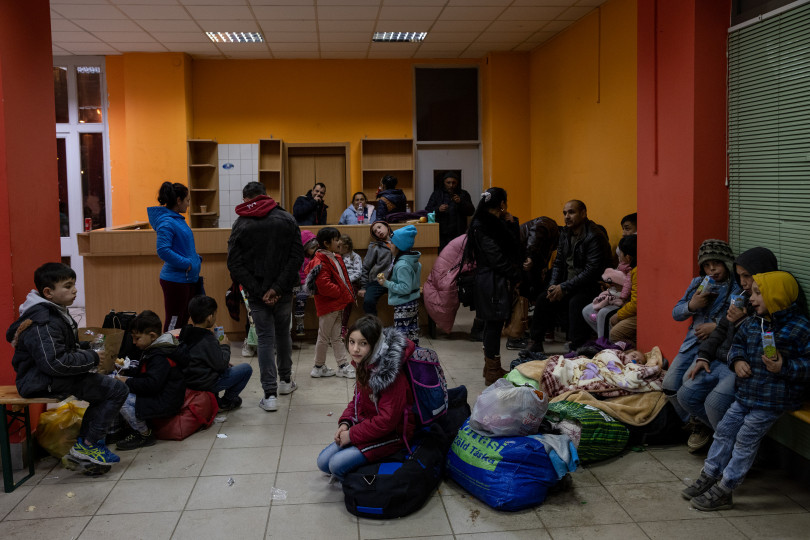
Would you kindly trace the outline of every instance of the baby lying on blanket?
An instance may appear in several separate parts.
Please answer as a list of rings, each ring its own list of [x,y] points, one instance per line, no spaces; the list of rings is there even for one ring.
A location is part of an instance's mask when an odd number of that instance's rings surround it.
[[[660,391],[663,377],[660,353],[646,355],[637,351],[602,350],[592,358],[582,357],[570,359],[562,357],[550,357],[543,376],[544,384],[552,397],[570,390],[585,390],[592,393],[598,393],[603,397],[622,395],[639,392]]]

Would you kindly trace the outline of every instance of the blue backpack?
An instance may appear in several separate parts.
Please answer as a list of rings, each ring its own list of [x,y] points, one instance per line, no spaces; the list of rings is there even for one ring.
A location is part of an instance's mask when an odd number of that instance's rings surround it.
[[[448,413],[448,397],[447,382],[437,355],[435,351],[425,348],[417,347],[414,351],[404,362],[403,369],[410,383],[414,398],[414,411],[417,421],[417,428],[428,425]]]

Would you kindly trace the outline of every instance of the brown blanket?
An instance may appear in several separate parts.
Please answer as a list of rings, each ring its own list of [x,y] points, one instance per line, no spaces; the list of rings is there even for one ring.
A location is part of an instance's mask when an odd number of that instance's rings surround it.
[[[634,426],[643,426],[652,421],[659,413],[666,403],[666,399],[662,391],[647,392],[605,399],[598,399],[586,391],[576,390],[567,392],[555,397],[550,401],[555,402],[566,400],[594,406],[605,412],[614,418],[626,424]]]

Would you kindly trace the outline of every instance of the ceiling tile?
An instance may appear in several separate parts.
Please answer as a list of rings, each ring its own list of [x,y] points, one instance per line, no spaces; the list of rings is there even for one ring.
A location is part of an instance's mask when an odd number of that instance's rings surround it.
[[[128,43],[126,42],[122,43],[108,42],[110,46],[114,47],[121,52],[167,52],[167,48],[161,43]],[[179,50],[174,52],[180,52]]]
[[[211,6],[234,5],[247,5],[249,0],[176,0],[181,4],[189,6]],[[143,3],[139,0],[126,0],[135,3]],[[113,0],[117,2],[121,0]]]
[[[178,5],[155,6],[133,5],[126,5],[119,8],[130,17],[134,19],[168,19],[187,20],[190,18],[183,7]]]
[[[566,9],[565,7],[510,7],[505,10],[503,14],[499,18],[499,20],[538,21],[549,21],[554,19]]]
[[[375,31],[389,32],[394,31],[408,31],[412,32],[421,31],[428,31],[432,25],[433,21],[416,20],[412,21],[407,21],[381,20],[376,23]]]
[[[552,32],[557,32],[561,31],[571,25],[575,21],[571,21],[555,20],[557,21],[552,21],[543,26],[542,29],[543,31]]]
[[[73,21],[85,30],[92,31],[138,31],[142,29],[130,19],[112,20],[84,19],[77,19]]]
[[[428,35],[424,43],[430,43],[434,42],[443,43],[468,43],[476,39],[480,34],[480,32],[435,32],[431,31]]]
[[[526,42],[514,48],[513,51],[518,52],[531,51],[535,49],[540,44],[531,42]]]
[[[62,16],[62,15],[53,10],[50,11],[50,16],[52,20],[56,20],[64,18]]]
[[[504,7],[510,5],[512,2],[512,0],[451,0],[446,4],[449,6],[462,6],[466,7],[473,6]]]
[[[197,24],[205,31],[258,32],[260,31],[258,24],[253,20],[197,20]]]
[[[71,22],[65,19],[56,19],[51,21],[51,31],[81,31],[84,29]],[[112,22],[110,21],[104,21],[107,22]]]
[[[485,49],[488,51],[508,51],[515,47],[518,43],[510,42],[491,42],[477,41],[471,44],[471,48]]]
[[[585,6],[581,7],[572,7],[566,10],[557,18],[564,20],[577,20],[583,17],[595,9],[590,6]]]
[[[254,20],[253,14],[248,6],[236,6],[230,5],[228,6],[187,6],[186,9],[195,19],[210,20],[220,19],[225,20]]]
[[[318,0],[316,5],[321,6],[373,6],[378,7],[382,2],[382,0]]]
[[[490,24],[489,20],[462,21],[458,20],[446,20],[438,19],[430,31],[443,32],[480,32],[487,28]]]
[[[87,32],[81,31],[71,32],[73,31],[58,31],[51,33],[52,39],[53,42],[58,44],[77,43],[92,43],[100,41],[91,34]]]
[[[209,38],[201,31],[197,32],[177,32],[173,33],[167,32],[153,32],[152,34],[154,38],[161,42],[191,43],[198,42],[202,43],[205,42],[210,42]]]
[[[121,5],[176,5],[181,2],[177,0],[110,0],[109,3]],[[228,0],[223,0],[222,4],[223,3]]]
[[[106,0],[82,0],[81,4],[102,4],[107,5],[109,2]],[[76,0],[50,0],[50,5],[65,4],[70,4],[75,3]]]
[[[252,9],[257,20],[298,20],[315,19],[315,10],[314,6],[254,6]]]
[[[93,34],[100,40],[111,43],[113,42],[120,43],[153,43],[155,42],[154,38],[145,32],[94,32]]]
[[[177,20],[150,20],[140,19],[136,21],[141,27],[150,32],[197,32],[201,31],[198,25],[193,20],[185,20],[181,21]]]
[[[421,58],[425,59],[432,58],[457,58],[460,53],[459,51],[431,51],[420,49],[414,53],[413,58]]]
[[[480,59],[486,56],[487,53],[491,51],[488,50],[470,49],[459,55],[459,58],[466,59]]]
[[[476,40],[480,42],[508,42],[519,43],[524,41],[532,35],[532,32],[523,32],[519,33],[509,32],[490,32],[488,31],[481,34]]]
[[[498,20],[493,22],[487,29],[488,31],[509,32],[514,32],[529,31],[533,32],[538,30],[544,23],[543,21],[505,20]]]
[[[390,20],[428,20],[432,21],[436,19],[441,11],[441,7],[388,7],[384,6],[380,11],[379,15],[379,19]]]
[[[321,58],[326,59],[363,59],[367,58],[366,52],[351,52],[345,51],[341,52],[321,51]]]
[[[224,53],[227,58],[238,59],[271,59],[271,54],[267,51],[225,51]]]
[[[248,0],[249,4],[253,6],[288,6],[292,5],[301,6],[315,6],[315,0]]]
[[[325,20],[361,20],[376,19],[378,11],[377,7],[355,6],[347,6],[343,7],[331,6],[319,7],[318,8],[318,18]]]
[[[289,59],[309,59],[318,58],[318,54],[317,51],[312,52],[308,51],[274,51],[272,56],[276,59],[282,60]]]
[[[182,43],[168,42],[163,44],[172,51],[179,52],[186,52],[192,54],[202,54],[206,53],[211,54],[219,54],[219,50],[214,43],[210,42],[204,43]]]
[[[595,7],[600,5],[604,3],[606,0],[580,0],[575,4],[578,6],[590,6]]]
[[[442,7],[446,4],[446,0],[383,0],[383,7],[400,7],[423,6],[431,6]]]
[[[375,20],[352,20],[338,21],[318,20],[318,27],[321,32],[365,32],[372,33],[375,27]]]
[[[504,10],[500,7],[446,7],[438,20],[443,21],[472,20],[485,21],[489,22],[498,17]]]
[[[52,10],[69,19],[123,19],[127,17],[117,8],[110,5],[64,4],[52,5]]]
[[[320,32],[320,42],[370,42],[372,36],[368,33],[348,32],[328,32]]]
[[[274,32],[265,34],[265,40],[269,42],[290,43],[307,43],[305,42],[317,43],[318,39],[318,34],[314,32]]]
[[[266,43],[262,42],[260,43],[227,43],[217,44],[219,50],[226,54],[230,54],[232,52],[251,52],[266,51],[267,47]]]
[[[318,43],[297,43],[291,42],[287,43],[271,42],[266,43],[274,54],[279,51],[313,52],[318,52]]]
[[[353,52],[368,51],[371,42],[322,42],[320,44],[320,48],[321,52],[327,51],[340,52]]]
[[[112,54],[121,54],[117,50],[108,44],[100,42],[94,43],[73,43],[61,45],[61,47],[72,54],[79,55]]]
[[[411,54],[419,47],[419,43],[399,42],[373,42],[371,44],[370,51],[375,52],[393,51],[398,53],[403,52],[407,52]]]
[[[539,43],[543,42],[557,34],[556,32],[550,31],[540,31],[531,36],[528,41],[538,42]]]
[[[439,51],[448,51],[458,53],[462,51],[468,47],[469,42],[450,43],[446,42],[423,42],[420,46],[420,51],[425,50],[434,52]]]
[[[306,32],[316,32],[318,28],[314,19],[309,20],[288,20],[284,21],[272,20],[259,20],[258,22],[260,26],[265,32],[280,31],[295,32],[299,31]]]
[[[415,52],[416,51],[369,51],[367,58],[370,59],[403,59],[412,58]]]

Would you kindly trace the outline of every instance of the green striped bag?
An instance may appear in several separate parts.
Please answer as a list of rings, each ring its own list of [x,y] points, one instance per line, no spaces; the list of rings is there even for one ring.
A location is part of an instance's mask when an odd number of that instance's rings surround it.
[[[575,422],[580,425],[582,429],[580,441],[577,449],[580,459],[583,463],[594,462],[611,457],[621,452],[626,446],[629,436],[629,432],[626,426],[603,411],[593,406],[567,401],[549,403],[546,418],[555,423],[565,419]]]

